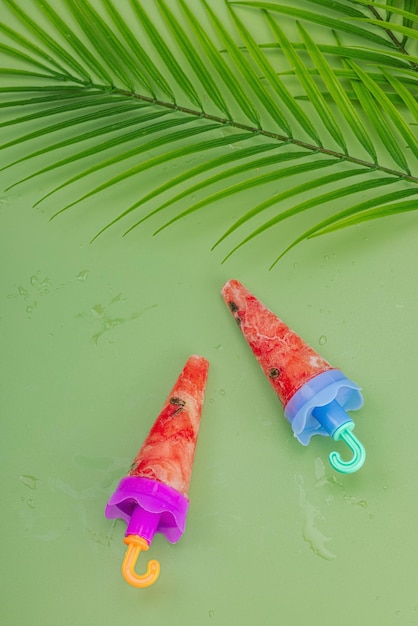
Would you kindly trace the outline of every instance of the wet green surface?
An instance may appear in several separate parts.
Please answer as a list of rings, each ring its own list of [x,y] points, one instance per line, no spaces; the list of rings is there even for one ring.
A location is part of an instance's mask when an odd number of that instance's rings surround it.
[[[36,209],[31,205],[51,187],[48,178],[0,194],[0,310],[1,374],[0,378],[2,509],[0,523],[3,580],[0,593],[2,623],[8,626],[94,626],[101,624],[172,626],[283,624],[291,626],[418,625],[417,566],[418,477],[416,383],[418,360],[418,310],[416,216],[410,214],[360,226],[301,244],[282,259],[272,272],[266,270],[277,254],[308,225],[304,215],[247,245],[222,266],[227,246],[210,253],[210,247],[241,212],[234,199],[219,203],[152,237],[158,219],[124,238],[116,227],[90,246],[89,238],[125,205],[117,193],[103,194],[49,223],[57,207],[53,199]],[[191,502],[185,535],[176,546],[157,535],[148,554],[161,562],[161,576],[154,587],[140,591],[129,587],[120,576],[125,524],[104,519],[104,506],[128,468],[188,356],[194,352],[209,358],[210,370],[190,493]],[[219,293],[224,281],[237,277],[327,359],[363,387],[365,406],[353,416],[368,455],[365,466],[355,475],[341,476],[331,470],[326,457],[337,444],[318,436],[304,449],[293,437],[279,403],[236,326]],[[258,190],[246,194],[245,209],[260,201]],[[0,190],[11,183],[9,172],[0,178]],[[135,186],[130,180],[125,191],[128,203]],[[172,166],[165,173],[177,174],[182,165]]]
[[[212,233],[204,233],[196,218],[153,239],[146,233],[123,240],[111,235],[92,246],[86,242],[89,218],[71,217],[48,223],[46,217],[30,208],[30,191],[2,197],[1,274],[2,375],[1,379],[3,512],[1,526],[4,579],[2,604],[7,624],[91,624],[108,623],[187,624],[274,623],[280,618],[291,624],[369,624],[371,615],[383,625],[418,623],[418,603],[416,598],[417,438],[415,387],[418,349],[417,334],[416,243],[412,217],[373,224],[300,246],[272,272],[265,270],[265,245],[249,247],[222,267],[219,256],[208,252]],[[107,521],[103,515],[104,504],[129,466],[187,356],[195,351],[209,358],[211,367],[190,495],[191,503],[186,533],[176,546],[156,537],[150,552],[162,562],[161,578],[154,587],[142,592],[128,587],[120,576],[124,523]],[[368,450],[367,464],[357,475],[337,476],[326,461],[333,442],[315,437],[307,449],[294,441],[279,404],[219,296],[222,283],[233,276],[239,278],[327,358],[364,387],[365,407],[356,414],[357,432]]]

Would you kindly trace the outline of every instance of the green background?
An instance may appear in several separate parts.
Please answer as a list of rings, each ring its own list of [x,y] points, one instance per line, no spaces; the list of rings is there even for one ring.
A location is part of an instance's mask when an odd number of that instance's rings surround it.
[[[285,256],[271,273],[266,269],[274,258],[304,227],[304,218],[296,219],[247,245],[222,266],[225,250],[209,252],[212,244],[241,209],[233,198],[177,223],[154,238],[152,223],[124,238],[114,229],[90,246],[89,239],[118,207],[117,194],[107,194],[48,222],[55,205],[33,210],[32,203],[49,188],[47,179],[0,194],[0,309],[2,370],[0,379],[2,510],[0,525],[3,575],[0,596],[2,623],[8,626],[75,626],[117,623],[126,626],[264,624],[365,626],[373,622],[382,626],[418,624],[417,568],[418,484],[416,381],[418,353],[417,318],[418,314],[416,216],[406,215],[369,223],[304,243]],[[146,591],[127,586],[120,573],[125,524],[104,519],[104,506],[128,468],[189,354],[203,354],[211,363],[192,481],[186,533],[176,546],[157,535],[148,554],[161,562],[161,579]],[[365,406],[355,414],[356,433],[367,449],[366,465],[355,475],[339,476],[328,466],[327,455],[338,444],[317,436],[306,449],[294,439],[277,400],[218,293],[224,281],[238,278],[334,365],[364,388]],[[260,199],[255,190],[244,199],[249,207]],[[0,189],[9,181],[2,175]]]
[[[281,618],[292,624],[369,624],[371,615],[382,625],[418,623],[416,586],[417,532],[416,376],[418,347],[416,328],[418,298],[416,286],[417,249],[412,216],[373,223],[300,245],[271,272],[266,271],[265,242],[248,247],[222,267],[218,254],[208,252],[211,238],[209,219],[198,218],[172,228],[153,240],[149,234],[123,239],[113,235],[90,246],[84,233],[89,217],[72,216],[50,223],[30,207],[31,190],[1,198],[1,323],[2,502],[1,528],[3,563],[2,605],[8,625],[125,623],[184,624],[276,623]],[[191,502],[186,532],[176,546],[157,536],[149,553],[161,561],[162,573],[155,587],[141,591],[129,587],[120,576],[124,525],[104,519],[104,505],[130,464],[188,355],[197,352],[209,358],[211,365],[190,494]],[[333,441],[317,437],[304,449],[292,436],[279,404],[219,295],[222,283],[235,276],[264,300],[324,356],[363,386],[366,406],[355,414],[356,432],[368,449],[367,463],[356,475],[336,475],[326,461]]]

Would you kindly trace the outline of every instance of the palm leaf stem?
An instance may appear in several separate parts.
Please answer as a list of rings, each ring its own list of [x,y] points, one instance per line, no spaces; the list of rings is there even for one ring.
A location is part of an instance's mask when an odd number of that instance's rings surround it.
[[[233,129],[250,133],[254,136],[264,137],[311,151],[313,153],[320,153],[356,165],[366,167],[370,170],[388,174],[413,183],[418,183],[418,176],[356,157],[346,153],[331,149],[266,129],[254,126],[216,115],[197,109],[182,106],[176,103],[165,101],[120,88],[111,88],[107,85],[91,84],[89,94],[95,96],[103,92],[113,98],[129,98],[155,106],[174,111]],[[20,121],[16,119],[2,124],[7,125]],[[103,96],[97,100],[96,104],[103,104]],[[44,111],[44,115],[51,116],[52,110]],[[94,98],[91,99],[90,106],[94,106]],[[27,115],[25,119],[31,119],[32,115]],[[83,106],[80,102],[75,107]]]
[[[368,4],[368,8],[374,16],[376,20],[382,22],[382,26],[388,36],[403,55],[408,56],[409,54],[404,45],[397,37],[393,31],[393,30],[389,28],[385,28],[383,25],[385,21],[382,17],[377,9],[372,4]],[[418,64],[412,61],[411,60],[411,65],[414,69],[418,70]]]
[[[176,104],[170,102],[166,102],[150,97],[120,89],[114,89],[112,93],[129,96],[155,105],[168,108],[185,114],[194,116],[209,121],[218,123],[228,127],[252,133],[252,134],[273,139],[303,148],[312,152],[328,155],[350,163],[366,167],[372,170],[392,175],[406,180],[412,182],[418,183],[418,177],[392,168],[383,166],[377,163],[358,158],[345,153],[330,149],[272,131],[232,120],[205,112],[200,110],[196,110]]]
[[[120,88],[109,88],[109,85],[97,84],[91,84],[89,89],[104,92],[110,95],[117,95],[136,99],[158,107],[162,107],[188,115],[227,126],[235,129],[240,130],[279,141],[288,143],[311,151],[328,155],[355,164],[367,167],[372,170],[375,170],[414,182],[418,182],[418,177],[387,167],[334,150],[291,137],[286,135],[240,122],[224,117],[217,116],[198,109],[193,109],[171,102],[164,101],[124,89]],[[50,115],[51,111],[44,113]],[[15,124],[19,120],[13,120]],[[9,121],[7,124],[13,123]]]

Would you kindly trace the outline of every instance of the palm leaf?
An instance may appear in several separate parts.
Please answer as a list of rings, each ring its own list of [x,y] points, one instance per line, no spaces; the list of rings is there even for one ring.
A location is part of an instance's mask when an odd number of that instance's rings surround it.
[[[309,99],[327,130],[344,152],[347,153],[347,146],[338,124],[315,82],[312,78],[306,67],[282,29],[277,22],[267,13],[265,13],[266,17],[273,32],[291,67],[294,67],[295,73],[304,89]]]
[[[321,141],[312,123],[286,87],[280,79],[278,74],[275,70],[254,39],[249,31],[235,13],[231,11],[232,17],[237,27],[237,29],[245,44],[251,56],[258,65],[271,85],[277,95],[283,102],[293,116],[297,121],[305,130],[310,137],[320,146]]]
[[[356,64],[353,61],[351,65],[360,80],[369,92],[372,97],[379,103],[382,109],[387,115],[400,134],[414,153],[417,158],[418,156],[418,143],[416,138],[405,120],[398,110],[393,104],[379,85],[366,73]]]
[[[158,53],[172,77],[192,103],[200,109],[202,109],[202,104],[199,96],[191,81],[183,70],[160,34],[153,24],[148,15],[140,3],[135,1],[133,5],[138,17],[154,47]]]
[[[236,0],[230,4],[252,7],[265,10],[269,12],[276,13],[293,17],[297,19],[320,25],[332,30],[345,32],[362,38],[383,46],[390,46],[391,44],[387,39],[380,35],[358,26],[346,23],[341,20],[341,16],[336,18],[326,15],[297,8],[285,6],[274,2],[246,1]]]
[[[338,217],[332,224],[324,225],[323,228],[317,230],[309,235],[309,238],[331,232],[367,221],[393,216],[398,213],[403,213],[416,210],[416,199],[412,199],[404,202],[397,202],[362,211],[361,213],[346,217],[342,216]]]
[[[230,118],[230,113],[220,90],[212,75],[208,70],[205,64],[201,59],[198,52],[190,39],[174,15],[169,9],[163,0],[156,0],[158,6],[172,34],[192,68],[196,77],[200,82],[208,97],[219,110],[228,118]]]
[[[156,232],[230,196],[244,198],[248,189],[259,188],[263,196],[255,207],[244,208],[240,217],[219,236],[214,248],[265,212],[274,210],[226,255],[292,216],[342,199],[348,208],[321,220],[299,236],[295,242],[363,221],[412,210],[413,200],[401,200],[418,191],[418,144],[416,135],[418,75],[413,45],[418,37],[413,3],[407,0],[401,6],[360,0],[306,0],[297,8],[276,2],[237,1],[221,3],[185,0],[131,0],[122,7],[113,0],[65,0],[57,13],[50,0],[0,0],[3,7],[0,28],[0,117],[2,161],[0,171],[7,170],[8,189],[39,177],[56,182],[33,204],[46,203],[54,195],[55,216],[127,182],[132,177],[139,181],[137,196],[112,219],[98,228],[99,234],[126,220],[125,233],[135,229],[146,220],[167,214]],[[194,157],[199,161],[149,187],[145,172],[160,172],[167,162]],[[308,25],[315,24],[324,35],[324,41],[313,39]],[[283,210],[286,202],[302,193],[309,197]],[[258,41],[256,32],[270,32],[271,41]],[[392,194],[379,196],[378,189],[391,184]],[[343,180],[362,176],[357,184],[345,184]],[[332,172],[318,177],[318,170],[331,168]],[[331,34],[337,37],[337,46],[328,43]],[[282,189],[271,191],[271,185],[279,181]],[[103,183],[97,184],[97,175],[105,174]],[[65,191],[66,203],[56,206]],[[356,203],[358,192],[366,198]]]
[[[243,240],[225,257],[224,261],[243,245],[273,226],[275,226],[286,219],[316,206],[320,203],[323,205],[329,202],[333,202],[346,196],[352,196],[357,193],[394,183],[395,179],[391,177],[365,180],[365,182],[338,188],[324,194],[313,196],[309,199],[293,206],[280,214],[275,216],[257,228]],[[325,221],[305,232],[299,237],[279,256],[276,259],[272,266],[273,267],[281,257],[298,243],[321,231],[323,223],[327,225],[331,222]],[[242,218],[242,224],[246,221],[270,206],[269,202],[265,201]],[[316,185],[308,184],[305,183],[298,188],[294,188],[291,193],[287,193],[285,197],[290,197],[295,194],[314,189]],[[327,180],[323,179],[319,179],[319,184],[328,184],[335,181],[335,177],[329,176]],[[359,175],[363,173],[362,170],[354,171],[354,175]],[[358,215],[353,207],[351,215]],[[340,180],[347,177],[348,171],[345,176],[340,176]],[[330,219],[340,219],[334,217]],[[353,175],[352,171],[349,175]]]
[[[276,169],[271,172],[255,176],[225,188],[198,202],[189,207],[160,227],[155,234],[159,232],[176,221],[196,211],[210,203],[214,202],[261,185],[265,185],[269,183],[280,179],[287,178],[308,172],[309,173],[321,168],[325,168],[334,165],[337,161],[334,159],[317,160],[313,162],[304,162],[303,164],[280,169]],[[282,160],[301,158],[305,156],[303,153],[286,153],[280,157],[275,156],[274,161],[276,164]]]
[[[32,19],[28,16],[27,12],[12,0],[3,0],[4,4],[8,6],[16,15],[23,25],[29,29],[36,37],[41,45],[45,46],[46,50],[50,50],[60,61],[67,65],[85,81],[90,82],[91,78],[80,63],[63,47],[57,43],[55,39],[51,36]],[[78,79],[74,76],[72,76],[73,81]]]
[[[213,248],[217,247],[224,239],[248,221],[275,204],[281,202],[301,193],[310,192],[317,187],[321,188],[334,183],[341,183],[343,179],[370,173],[366,168],[359,168],[342,172],[338,172],[325,176],[313,179],[307,183],[302,183],[281,192],[273,195],[257,205],[236,221],[218,240],[214,245]],[[320,202],[322,204],[350,194],[353,188],[351,187],[345,187],[316,197],[312,195],[309,200],[296,207],[292,207],[289,214],[293,215],[309,208],[313,207]],[[244,244],[274,224],[274,225],[286,219],[286,211],[281,213],[264,225],[258,228],[241,242],[228,254],[226,258],[230,256]],[[357,188],[361,187],[361,183],[356,183]]]
[[[59,74],[63,75],[65,74],[69,75],[66,69],[39,46],[34,44],[21,34],[4,24],[0,23],[0,32],[4,34],[9,39],[27,51],[25,53],[18,49],[3,45],[1,50],[6,51],[14,56],[22,55],[21,58],[27,60],[29,59],[29,62],[34,64],[39,63],[36,58],[37,56],[43,59],[49,64],[54,66],[60,70]],[[47,64],[46,69],[50,71],[50,68]],[[30,56],[26,53],[29,52]]]
[[[337,230],[344,227],[354,225],[369,220],[414,210],[414,205],[416,208],[416,199],[411,200],[404,202],[400,202],[399,199],[412,195],[416,195],[418,190],[415,188],[411,189],[405,189],[379,197],[375,197],[355,205],[328,218],[311,228],[307,230],[293,242],[276,258],[271,267],[272,267],[291,249],[300,242],[306,239]]]
[[[116,146],[130,142],[139,137],[150,135],[159,134],[156,138],[144,143],[140,143],[126,151],[96,163],[88,168],[83,169],[80,173],[57,186],[37,202],[37,204],[58,191],[92,173],[134,157],[162,146],[166,146],[173,142],[185,140],[198,134],[213,130],[217,125],[194,126],[168,134],[167,131],[177,127],[190,124],[192,120],[186,119],[171,119],[141,128],[134,133],[130,131],[123,135],[118,135],[114,138],[108,139],[97,147],[93,146],[57,162],[52,166],[39,170],[23,180],[27,180],[41,174],[49,172],[51,168],[58,168],[71,163],[76,159],[83,159],[101,151],[112,149]],[[87,194],[72,202],[71,206],[82,200],[108,188],[113,184],[136,173],[131,169],[127,169],[118,176],[106,181],[100,188],[94,189]],[[171,153],[165,153],[158,158],[163,162],[171,157]],[[193,151],[193,147],[188,144],[183,149]],[[144,165],[142,161],[136,168],[140,171]],[[69,208],[68,204],[65,208]]]
[[[306,48],[320,75],[332,98],[346,121],[357,138],[375,162],[377,161],[377,155],[372,143],[367,134],[359,117],[346,94],[341,84],[336,78],[334,71],[327,61],[325,57],[302,25],[297,23],[298,28]]]
[[[72,51],[76,51],[88,68],[92,71],[102,80],[109,84],[112,80],[109,73],[103,65],[99,61],[95,55],[91,53],[89,49],[85,46],[83,42],[57,13],[53,9],[46,0],[43,0],[39,5],[46,15],[51,23],[56,29],[66,40],[71,47]]]
[[[403,54],[392,50],[389,52],[385,50],[378,50],[365,46],[348,46],[341,43],[334,45],[317,42],[317,46],[321,52],[327,55],[333,55],[336,59],[353,58],[368,65],[375,65],[381,67],[386,67],[402,69],[407,70],[411,68],[409,59]],[[260,49],[275,50],[280,46],[276,43],[260,43]],[[305,44],[298,42],[294,42],[293,47],[298,50],[305,50]]]
[[[257,112],[242,86],[235,76],[207,34],[194,14],[184,0],[178,0],[182,10],[210,65],[220,78],[246,118],[258,127],[259,119]]]
[[[137,208],[178,185],[210,170],[227,166],[220,174],[190,187],[175,196],[171,196],[169,200],[144,216],[131,227],[129,231],[173,203],[197,191],[201,191],[203,187],[233,175],[233,170],[232,163],[238,160],[243,161],[259,153],[277,149],[277,145],[274,143],[269,144],[265,143],[260,145],[255,144],[241,150],[232,154],[226,154],[215,157],[196,166],[168,180],[163,184],[155,188],[137,201],[104,227],[93,239],[95,239],[106,230],[125,217]],[[246,133],[241,135],[229,136],[217,140],[217,146],[231,145],[236,142],[244,141],[250,137],[252,138],[251,134]],[[258,162],[247,161],[248,167],[254,167]],[[204,144],[208,149],[212,149],[214,145]],[[241,174],[244,166],[239,166],[238,171]]]
[[[16,164],[74,144],[98,137],[103,134],[114,133],[123,129],[142,124],[146,121],[150,121],[167,114],[165,111],[154,111],[150,112],[146,111],[145,114],[112,122],[112,124],[75,135],[67,139],[54,143],[28,154],[26,154],[15,161],[0,169],[6,169]],[[96,120],[100,117],[119,115],[125,110],[129,111],[129,107],[125,109],[119,106],[98,113],[94,112],[85,116],[83,120],[78,119],[64,122],[66,128],[74,123],[78,125],[83,122],[89,122],[92,118]],[[102,149],[113,147],[121,142],[121,140],[130,140],[132,136],[131,134],[123,136],[118,136],[117,140],[103,146],[102,143]],[[46,129],[44,128],[31,134],[30,138],[37,137],[56,130],[62,123],[52,128]],[[20,183],[46,171],[50,172],[50,166],[45,170],[40,170],[35,172],[18,182],[8,188],[9,189]],[[8,145],[14,145],[28,140],[28,137],[22,137],[8,142]],[[54,166],[54,168],[66,164],[59,160]],[[73,161],[77,156],[73,154],[70,161]],[[139,134],[144,135],[144,131],[142,129]],[[78,158],[83,158],[84,154],[82,156],[78,155]]]
[[[352,82],[352,84],[355,95],[361,105],[363,110],[368,117],[370,123],[375,129],[380,139],[388,152],[396,163],[405,171],[409,171],[409,167],[403,152],[398,143],[396,138],[387,123],[377,102],[362,82],[355,80],[356,74]]]
[[[399,96],[401,100],[404,105],[408,110],[418,124],[418,112],[417,99],[411,92],[407,87],[407,81],[405,81],[405,84],[394,75],[391,74],[382,69],[382,72],[388,83],[390,83],[394,90]]]
[[[174,95],[168,83],[164,77],[138,40],[126,22],[110,0],[103,0],[105,6],[115,26],[117,27],[120,34],[125,40],[134,55],[135,63],[139,64],[141,68],[143,78],[149,76],[151,82],[147,82],[148,88],[156,98],[152,83],[161,90],[164,96],[168,96],[169,100],[174,103],[175,99]]]

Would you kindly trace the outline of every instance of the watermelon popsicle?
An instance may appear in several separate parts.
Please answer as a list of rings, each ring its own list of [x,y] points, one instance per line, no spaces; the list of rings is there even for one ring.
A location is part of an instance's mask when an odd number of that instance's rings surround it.
[[[141,550],[148,550],[155,533],[162,533],[172,543],[178,542],[184,531],[189,504],[188,493],[202,410],[209,363],[205,358],[193,354],[187,361],[181,373],[136,457],[127,476],[120,481],[117,489],[108,501],[105,512],[106,517],[111,519],[120,517],[128,523],[124,541],[128,547],[122,567],[123,576],[128,583],[136,587],[146,587],[154,583],[159,576],[160,566],[158,561],[149,561],[145,575],[139,575],[133,570]]]
[[[334,469],[343,473],[350,473],[359,469],[365,461],[365,450],[353,433],[354,423],[345,410],[358,410],[364,402],[359,387],[323,358],[252,294],[238,280],[229,280],[222,289],[222,295],[265,374],[282,403],[285,416],[291,425],[295,436],[303,445],[307,445],[313,435],[329,435],[335,440],[343,440],[354,454],[350,461],[344,461],[338,452],[332,452],[329,457],[330,462]]]

